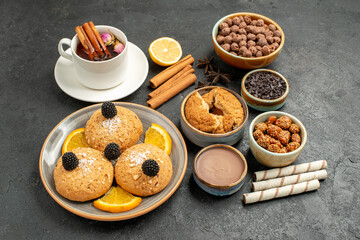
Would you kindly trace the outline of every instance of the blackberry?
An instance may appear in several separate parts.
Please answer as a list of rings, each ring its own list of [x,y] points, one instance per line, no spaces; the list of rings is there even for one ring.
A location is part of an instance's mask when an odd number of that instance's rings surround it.
[[[76,156],[73,152],[67,152],[63,154],[62,158],[62,162],[64,169],[69,171],[74,169],[78,166],[79,162],[78,158]]]
[[[106,158],[110,160],[114,160],[118,158],[120,155],[120,148],[118,144],[114,143],[109,143],[106,147],[104,151],[104,154]]]
[[[147,160],[143,162],[142,166],[142,170],[144,174],[151,177],[156,176],[160,169],[158,164],[155,160],[151,159],[147,159]]]
[[[117,113],[117,110],[114,104],[115,103],[109,102],[104,102],[101,107],[101,111],[103,116],[108,119],[115,117]]]

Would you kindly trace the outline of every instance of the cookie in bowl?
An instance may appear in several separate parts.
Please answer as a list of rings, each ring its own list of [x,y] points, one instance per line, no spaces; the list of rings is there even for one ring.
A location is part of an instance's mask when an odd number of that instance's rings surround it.
[[[115,177],[117,184],[127,191],[138,196],[148,196],[153,195],[163,190],[169,183],[171,179],[173,171],[172,164],[170,157],[161,149],[152,144],[142,143],[133,146],[124,151],[116,162],[115,169]]]
[[[224,89],[220,88],[215,88],[201,96],[197,90],[190,97],[185,106],[185,115],[187,120],[196,128],[200,130],[205,132],[216,133],[222,133],[229,132],[233,130],[239,126],[243,121],[244,115],[243,110],[241,104],[237,98],[231,93]]]
[[[138,142],[140,137],[143,132],[143,127],[141,121],[137,115],[132,111],[126,108],[120,106],[116,106],[110,102],[106,102],[102,104],[101,109],[97,110],[91,117],[87,122],[85,128],[85,137],[88,143],[91,147],[104,152],[105,147],[110,143],[115,143],[119,145],[121,150],[122,151],[134,145]]]
[[[229,89],[213,86],[205,87],[192,92],[184,99],[181,108],[181,126],[184,133],[190,141],[199,146],[204,147],[216,143],[222,143],[231,145],[240,140],[243,135],[243,129],[248,117],[248,108],[243,98],[236,93]]]
[[[58,193],[69,200],[82,202],[91,200],[99,197],[106,193],[110,188],[112,184],[114,175],[114,169],[112,163],[106,159],[103,153],[97,150],[90,148],[77,148],[69,152],[64,153],[58,160],[54,170],[54,176],[55,186]]]

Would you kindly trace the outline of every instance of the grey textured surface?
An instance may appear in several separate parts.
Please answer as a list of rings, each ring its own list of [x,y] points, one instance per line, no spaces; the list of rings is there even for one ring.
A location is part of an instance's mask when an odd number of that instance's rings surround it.
[[[0,239],[138,239],[142,238],[151,239],[360,239],[360,203],[359,196],[360,154],[358,143],[360,101],[359,93],[360,85],[358,76],[360,57],[359,39],[360,19],[360,1],[338,1],[334,0],[324,1],[183,1],[97,1],[0,1],[0,52],[1,56],[0,73],[0,110],[0,150],[2,154],[0,164]],[[96,24],[112,25],[121,29],[127,34],[128,38],[145,52],[149,60],[150,70],[147,80],[137,92],[122,100],[145,105],[149,91],[148,80],[162,69],[151,62],[147,51],[149,44],[158,37],[167,36],[177,39],[182,44],[184,55],[190,53],[196,58],[214,55],[210,35],[213,26],[221,16],[240,11],[256,12],[274,19],[284,30],[286,37],[285,46],[277,60],[268,67],[282,73],[289,81],[291,89],[286,104],[281,110],[297,116],[308,129],[308,143],[296,163],[327,159],[329,178],[321,182],[321,187],[318,191],[246,206],[242,202],[242,194],[250,191],[251,173],[265,168],[255,161],[249,149],[247,136],[235,146],[246,156],[249,166],[249,172],[243,188],[237,193],[229,197],[221,198],[212,197],[199,189],[192,179],[192,160],[199,148],[187,141],[189,153],[189,163],[183,182],[173,196],[156,210],[135,219],[119,222],[100,222],[84,219],[65,210],[50,197],[41,183],[38,167],[39,154],[45,138],[57,123],[71,113],[90,104],[73,99],[59,89],[52,74],[58,57],[57,44],[61,38],[74,36],[74,26],[91,20]],[[157,109],[179,126],[179,109],[182,98],[196,86],[192,86]],[[228,87],[239,92],[241,78],[247,71],[237,70],[223,63],[216,56],[216,64],[224,70],[235,74],[234,79]],[[204,80],[202,69],[197,69],[196,74],[200,80]],[[251,109],[249,122],[259,113]]]

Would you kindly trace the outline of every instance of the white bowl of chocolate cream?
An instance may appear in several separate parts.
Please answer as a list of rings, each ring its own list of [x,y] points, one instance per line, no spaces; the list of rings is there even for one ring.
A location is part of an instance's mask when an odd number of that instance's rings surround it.
[[[212,195],[221,196],[225,196],[230,195],[238,191],[242,186],[248,170],[247,161],[240,151],[228,145],[220,144],[215,144],[202,149],[195,157],[193,164],[193,176],[195,181],[201,189]]]

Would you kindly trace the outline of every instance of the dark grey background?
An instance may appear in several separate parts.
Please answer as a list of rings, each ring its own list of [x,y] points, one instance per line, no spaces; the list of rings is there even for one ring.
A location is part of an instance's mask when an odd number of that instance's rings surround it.
[[[0,153],[0,239],[7,239],[172,239],[360,239],[359,181],[360,167],[359,146],[359,58],[360,1],[281,1],[275,0],[251,1],[113,1],[38,1],[13,0],[0,2],[0,77],[0,123]],[[256,162],[249,149],[247,136],[235,146],[246,156],[249,166],[249,172],[242,190],[230,197],[216,198],[202,191],[192,180],[192,159],[200,148],[187,141],[189,162],[185,177],[175,194],[160,207],[145,215],[132,220],[117,222],[98,222],[78,217],[59,206],[47,193],[40,179],[38,165],[40,150],[45,139],[55,125],[72,112],[92,104],[73,99],[60,90],[55,81],[53,71],[58,58],[57,45],[61,38],[75,35],[74,27],[91,20],[96,24],[112,25],[121,29],[126,33],[129,40],[141,48],[149,59],[150,70],[146,82],[135,93],[121,100],[146,105],[146,96],[150,91],[148,80],[163,69],[151,62],[147,48],[154,39],[165,36],[173,37],[181,43],[184,55],[191,54],[196,58],[215,55],[210,37],[213,25],[222,17],[231,13],[243,11],[260,13],[275,20],[284,30],[286,37],[285,45],[278,59],[268,67],[282,73],[290,82],[290,92],[285,105],[281,110],[296,116],[304,123],[308,132],[308,142],[296,164],[323,159],[327,159],[329,178],[321,182],[321,188],[315,192],[245,206],[242,202],[242,194],[250,191],[251,173],[265,168]],[[179,107],[184,96],[195,88],[194,84],[158,109],[179,127]],[[247,71],[231,68],[216,57],[216,64],[223,70],[234,74],[233,82],[227,87],[239,93],[241,78]],[[204,80],[203,69],[197,69],[196,74],[199,80]],[[259,112],[251,110],[248,124]]]

